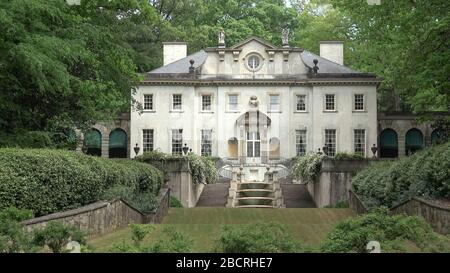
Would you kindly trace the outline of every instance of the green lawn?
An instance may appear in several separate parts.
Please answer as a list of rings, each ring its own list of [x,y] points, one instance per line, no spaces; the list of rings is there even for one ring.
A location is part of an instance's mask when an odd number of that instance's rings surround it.
[[[167,225],[171,225],[194,241],[193,248],[195,252],[206,252],[211,251],[214,241],[218,237],[223,226],[227,224],[248,224],[262,222],[275,222],[285,224],[292,232],[295,238],[304,243],[312,245],[316,245],[324,238],[334,224],[344,219],[355,216],[354,212],[349,209],[336,209],[332,208],[328,209],[324,208],[318,209],[314,208],[296,209],[237,209],[215,208],[171,208],[168,215],[164,219],[163,224],[155,225],[158,227],[149,236],[148,242],[151,242],[159,237],[163,226]],[[111,233],[100,236],[89,241],[89,245],[93,247],[95,252],[107,252],[112,245],[123,240],[131,240],[130,230],[125,228]]]

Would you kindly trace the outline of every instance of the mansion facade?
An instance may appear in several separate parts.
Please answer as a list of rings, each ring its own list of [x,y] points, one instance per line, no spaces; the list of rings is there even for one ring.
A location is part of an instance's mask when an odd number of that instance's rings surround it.
[[[377,113],[377,89],[382,79],[371,73],[361,73],[345,66],[343,62],[343,46],[341,42],[329,41],[320,43],[320,56],[297,47],[290,46],[287,37],[283,37],[283,47],[277,47],[257,37],[252,37],[235,45],[226,47],[224,33],[220,33],[218,47],[204,49],[187,57],[187,44],[178,42],[164,44],[164,65],[146,74],[137,89],[132,95],[138,106],[123,114],[112,123],[98,123],[85,136],[85,145],[88,154],[106,157],[134,157],[145,152],[155,150],[171,154],[183,154],[183,147],[197,154],[232,160],[242,163],[262,163],[290,158],[310,152],[324,152],[332,156],[339,152],[356,153],[372,158],[372,147],[377,146],[377,157],[395,157],[407,155],[437,141],[440,135],[428,124],[418,122],[417,117],[408,113]]]
[[[261,163],[282,158],[289,158],[322,149],[331,157],[339,152],[357,153],[371,158],[370,147],[377,144],[377,88],[381,80],[372,74],[358,72],[343,65],[343,44],[339,42],[321,42],[319,56],[297,47],[289,46],[287,39],[283,39],[283,47],[277,47],[257,37],[253,37],[227,48],[222,33],[218,47],[208,48],[186,57],[187,46],[183,43],[164,43],[164,66],[147,73],[133,97],[141,106],[131,111],[130,124],[130,148],[141,147],[139,154],[153,150],[174,154],[181,154],[184,145],[197,154],[238,160],[242,163]]]

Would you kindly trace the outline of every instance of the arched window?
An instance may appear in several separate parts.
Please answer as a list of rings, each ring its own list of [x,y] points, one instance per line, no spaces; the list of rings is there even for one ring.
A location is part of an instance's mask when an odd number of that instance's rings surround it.
[[[415,128],[409,130],[406,134],[405,141],[405,149],[406,155],[410,155],[423,148],[423,135],[421,131]]]
[[[117,128],[110,133],[109,140],[109,157],[112,158],[126,158],[127,156],[127,136],[126,132],[121,129]]]
[[[271,137],[269,141],[269,157],[272,158],[279,158],[280,156],[280,140],[276,137]]]
[[[101,156],[101,149],[102,137],[101,133],[97,129],[91,128],[84,135],[84,145],[87,149],[85,154],[96,156]]]
[[[229,157],[233,158],[237,158],[238,156],[238,142],[237,138],[233,137],[228,140],[228,153]]]
[[[443,130],[437,129],[431,133],[431,139],[432,145],[441,144],[445,142],[444,135],[442,131]]]
[[[398,137],[396,132],[392,129],[386,129],[381,132],[380,137],[380,157],[383,158],[394,158],[398,157]]]

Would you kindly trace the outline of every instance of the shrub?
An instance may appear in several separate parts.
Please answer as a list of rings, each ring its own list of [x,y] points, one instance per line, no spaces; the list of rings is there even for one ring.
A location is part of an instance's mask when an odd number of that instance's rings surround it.
[[[120,253],[187,253],[192,252],[192,246],[193,242],[188,238],[181,233],[176,230],[173,226],[165,226],[159,239],[155,243],[146,245],[141,243],[150,232],[147,232],[150,226],[148,225],[137,225],[132,231],[134,238],[135,243],[131,244],[123,239],[119,244],[114,244],[110,251]],[[153,226],[149,229],[153,231]],[[137,240],[140,243],[136,243]]]
[[[367,252],[366,247],[370,241],[377,241],[380,243],[382,252],[406,252],[407,241],[412,242],[423,251],[428,252],[442,252],[449,251],[450,241],[434,233],[430,227],[423,218],[402,215],[388,216],[388,208],[382,207],[371,212],[351,219],[345,220],[336,225],[321,244],[320,250],[323,252],[341,253],[342,252]]]
[[[86,244],[85,236],[79,229],[73,226],[54,221],[49,223],[45,228],[35,231],[34,236],[34,240],[36,244],[43,247],[47,245],[51,249],[53,253],[60,253],[64,251],[64,247],[71,241],[76,241],[81,244]]]
[[[124,185],[117,185],[113,187],[106,190],[102,196],[102,199],[109,200],[117,199],[121,199],[127,202],[134,207],[140,211],[145,213],[152,212],[156,207],[158,203],[157,197],[152,191],[148,190],[141,191],[137,188]]]
[[[144,238],[151,232],[155,229],[155,227],[151,225],[135,224],[131,224],[128,226],[130,226],[132,234],[132,239],[135,245],[135,246],[139,247]]]
[[[183,207],[181,202],[176,198],[172,196],[170,196],[170,207],[177,208],[181,208]]]
[[[215,252],[232,253],[284,253],[297,252],[301,250],[300,245],[296,243],[291,234],[284,225],[276,223],[256,223],[258,224],[246,225],[225,226],[220,236],[215,245]]]
[[[316,153],[308,153],[304,156],[299,156],[293,160],[292,171],[293,176],[297,179],[301,179],[305,183],[314,183],[319,175],[321,170],[322,162],[326,157],[325,155]]]
[[[189,166],[192,177],[192,181],[196,184],[204,182],[208,184],[215,183],[218,178],[215,162],[213,159],[207,157],[199,156],[195,154],[191,153],[187,156],[171,155],[167,154],[157,151],[150,151],[152,152],[147,152],[140,156],[136,157],[136,160],[147,163],[151,164],[160,170],[166,173],[167,169],[166,163],[167,164],[172,161],[182,160],[186,160],[189,162]]]
[[[181,233],[171,226],[165,226],[163,230],[163,237],[161,238],[153,244],[149,246],[142,249],[142,252],[153,253],[188,253],[192,252],[192,247],[193,241]]]
[[[31,236],[24,230],[24,226],[21,222],[26,219],[33,217],[32,212],[28,210],[19,210],[15,208],[11,207],[0,211],[0,253],[10,253],[29,252],[33,252],[36,250]]]
[[[339,152],[335,154],[334,159],[335,160],[355,159],[364,159],[364,156],[360,154],[350,153],[343,152]]]
[[[163,181],[163,174],[152,166],[129,160],[112,160],[83,155],[72,151],[37,149],[7,149],[0,149],[0,209],[12,206],[23,209],[29,209],[39,216],[63,210],[73,209],[99,200],[106,190],[116,185],[126,185],[137,191],[147,191],[157,196]]]
[[[355,191],[361,198],[367,207],[374,207],[382,205],[390,207],[394,206],[412,197],[417,196],[427,198],[450,198],[450,142],[445,144],[433,147],[414,154],[396,161],[389,161],[381,162],[372,165],[358,173],[352,180],[353,186]]]

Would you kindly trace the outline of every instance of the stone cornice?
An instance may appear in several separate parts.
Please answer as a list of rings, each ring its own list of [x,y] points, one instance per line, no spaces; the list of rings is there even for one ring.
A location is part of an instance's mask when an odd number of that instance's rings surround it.
[[[259,86],[263,85],[270,86],[274,85],[293,86],[334,85],[379,85],[382,79],[378,78],[370,78],[332,79],[329,78],[325,79],[303,79],[299,80],[291,79],[251,79],[229,79],[225,80],[221,79],[210,79],[212,80],[204,79],[148,79],[140,82],[140,85],[144,86],[149,85],[176,85],[199,86],[209,86],[230,85],[253,86]]]

